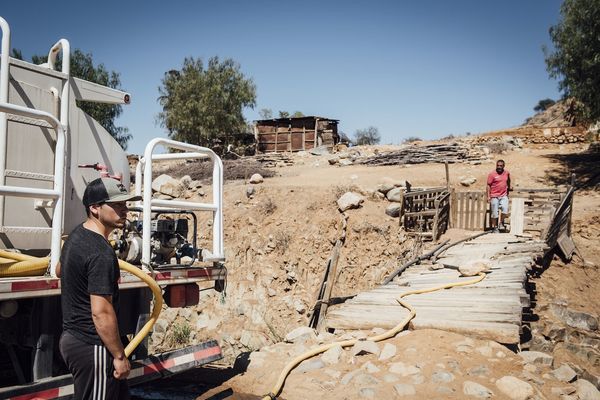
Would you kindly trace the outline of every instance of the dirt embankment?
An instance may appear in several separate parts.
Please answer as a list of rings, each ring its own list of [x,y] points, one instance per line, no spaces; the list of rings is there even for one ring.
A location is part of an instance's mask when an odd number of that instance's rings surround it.
[[[341,253],[333,296],[347,296],[376,285],[416,249],[416,242],[408,240],[399,227],[398,219],[387,216],[384,211],[389,202],[372,194],[378,184],[387,181],[409,180],[415,186],[440,186],[445,184],[443,164],[410,165],[401,167],[330,166],[324,157],[295,156],[294,165],[276,169],[277,175],[253,187],[254,194],[248,196],[248,184],[244,181],[232,181],[225,184],[225,240],[228,274],[227,295],[225,299],[213,291],[202,291],[200,305],[194,309],[168,310],[162,315],[167,324],[190,325],[191,331],[187,344],[210,338],[218,339],[226,356],[224,363],[230,365],[239,355],[263,348],[268,354],[268,366],[250,370],[229,384],[242,392],[261,393],[266,391],[285,361],[309,346],[276,344],[294,328],[307,325],[332,247],[341,232],[342,217],[334,201],[349,188],[364,193],[365,201],[360,209],[348,211],[347,239]],[[413,385],[420,397],[464,398],[464,382],[472,381],[495,393],[496,398],[504,398],[495,382],[509,374],[529,382],[547,398],[559,398],[557,387],[570,386],[545,375],[565,362],[577,369],[599,377],[598,344],[592,344],[583,358],[569,351],[569,337],[543,338],[553,344],[543,350],[555,356],[555,365],[525,365],[507,348],[502,357],[475,349],[493,344],[470,342],[471,352],[460,351],[456,343],[472,339],[437,331],[418,331],[391,341],[398,349],[396,357],[381,363],[377,356],[355,357],[344,355],[341,363],[325,376],[320,371],[292,373],[288,382],[290,388],[303,386],[305,391],[285,391],[284,398],[305,398],[306,394],[340,398],[359,398],[362,379],[379,382],[385,393],[392,393],[396,384]],[[540,319],[550,314],[543,306],[564,298],[570,310],[584,312],[598,317],[600,252],[598,252],[600,195],[598,188],[589,186],[576,194],[573,221],[574,239],[585,260],[566,265],[556,260],[535,280]],[[583,150],[582,145],[569,145],[559,148],[517,148],[495,157],[504,159],[517,187],[533,187],[567,183],[569,170],[557,155],[568,156]],[[455,164],[450,167],[451,186],[465,190],[459,183],[463,177],[475,177],[474,189],[483,191],[487,174],[493,167],[493,158],[488,162],[480,164]],[[409,375],[390,377],[390,364],[408,360],[421,371],[424,381],[416,384]],[[371,378],[359,378],[350,385],[342,385],[341,380],[352,371],[369,369]],[[163,349],[168,345],[165,332],[155,332],[152,338],[154,348]],[[444,371],[453,375],[452,380],[440,383],[433,379],[449,379]],[[210,232],[200,232],[200,240],[209,240]],[[442,386],[450,389],[444,394],[434,388]],[[415,349],[414,361],[405,351]],[[207,216],[201,215],[202,224],[208,223]],[[558,320],[551,320],[556,324],[566,324]]]

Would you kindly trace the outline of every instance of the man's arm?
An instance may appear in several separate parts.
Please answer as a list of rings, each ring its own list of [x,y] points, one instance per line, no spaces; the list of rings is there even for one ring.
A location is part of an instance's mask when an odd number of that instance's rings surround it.
[[[91,309],[93,321],[97,331],[102,341],[113,357],[115,370],[114,375],[116,379],[125,379],[129,375],[130,369],[129,361],[125,355],[123,346],[119,335],[117,319],[112,303],[112,296],[106,295],[98,295],[90,294]]]

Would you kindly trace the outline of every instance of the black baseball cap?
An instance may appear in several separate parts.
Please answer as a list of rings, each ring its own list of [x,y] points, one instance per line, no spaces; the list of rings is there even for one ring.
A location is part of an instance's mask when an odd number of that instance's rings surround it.
[[[134,201],[141,200],[143,196],[138,196],[129,193],[126,187],[120,182],[112,178],[99,178],[90,182],[85,189],[82,201],[86,208],[94,204],[129,201]]]

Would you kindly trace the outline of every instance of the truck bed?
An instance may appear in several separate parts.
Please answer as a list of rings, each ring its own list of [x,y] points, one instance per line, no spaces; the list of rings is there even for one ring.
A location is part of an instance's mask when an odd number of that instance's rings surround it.
[[[37,277],[22,277],[0,278],[0,300],[17,299],[59,295],[61,290],[60,285],[60,278],[54,278],[46,276],[39,276]],[[226,268],[218,267],[190,267],[183,269],[177,269],[154,271],[153,277],[160,286],[225,279],[226,275]],[[129,289],[147,286],[140,279],[126,272],[121,272],[121,277],[119,281],[119,285],[120,289]]]

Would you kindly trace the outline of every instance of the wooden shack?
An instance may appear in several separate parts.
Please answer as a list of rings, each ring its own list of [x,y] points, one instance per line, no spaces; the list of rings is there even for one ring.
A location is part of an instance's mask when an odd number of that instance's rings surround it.
[[[302,117],[280,118],[255,121],[254,129],[257,149],[257,153],[280,152],[293,152],[312,149],[316,147],[323,146],[331,148],[341,140],[338,134],[338,120],[314,116],[304,116]]]

